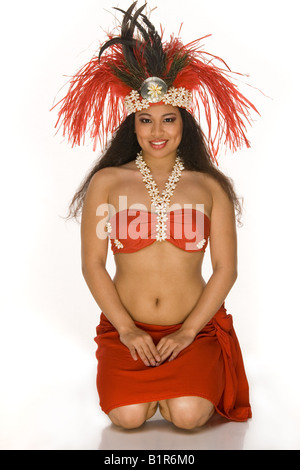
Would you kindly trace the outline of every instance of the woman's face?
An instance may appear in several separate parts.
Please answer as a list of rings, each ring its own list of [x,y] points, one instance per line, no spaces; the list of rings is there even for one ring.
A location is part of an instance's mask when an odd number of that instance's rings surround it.
[[[135,114],[135,130],[138,142],[143,151],[143,156],[146,157],[162,158],[168,156],[176,157],[177,149],[181,141],[183,125],[181,115],[178,108],[171,105],[164,105],[155,105],[151,106],[147,109],[140,111]]]

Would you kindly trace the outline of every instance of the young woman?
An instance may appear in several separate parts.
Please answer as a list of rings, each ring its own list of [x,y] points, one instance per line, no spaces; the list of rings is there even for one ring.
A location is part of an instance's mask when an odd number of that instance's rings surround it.
[[[138,428],[159,409],[164,418],[180,428],[191,429],[204,425],[216,411],[231,420],[244,421],[251,417],[248,385],[239,344],[233,327],[231,315],[227,314],[224,302],[237,277],[236,214],[240,215],[240,206],[230,179],[218,170],[214,161],[222,135],[233,149],[246,142],[243,119],[252,105],[233,86],[224,72],[197,56],[195,45],[184,46],[176,37],[164,44],[147,17],[142,13],[144,6],[134,13],[136,2],[124,14],[120,37],[111,37],[100,51],[100,64],[95,58],[74,77],[60,112],[65,128],[74,143],[79,143],[90,119],[94,119],[91,134],[95,139],[101,128],[103,133],[117,129],[103,156],[96,163],[73,198],[70,211],[74,217],[81,211],[82,255],[82,271],[88,286],[101,311],[101,317],[96,336],[98,366],[97,383],[101,407],[114,424],[127,428]],[[207,143],[193,115],[200,104],[192,105],[196,88],[203,102],[210,131]],[[209,241],[213,275],[205,283],[201,270],[205,250]],[[218,128],[213,137],[210,126],[210,107],[205,92],[207,88],[217,111]],[[116,264],[116,276],[112,280],[106,269],[106,263],[109,237]],[[127,117],[122,121],[120,103],[126,105]],[[140,33],[133,39],[135,27]]]

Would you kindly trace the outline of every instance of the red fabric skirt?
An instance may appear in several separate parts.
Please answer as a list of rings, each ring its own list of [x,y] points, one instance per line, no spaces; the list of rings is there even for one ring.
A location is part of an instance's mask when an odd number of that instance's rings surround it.
[[[127,347],[121,343],[118,332],[101,312],[100,323],[97,327],[95,340],[98,346],[96,353],[96,357],[98,361],[97,384],[101,408],[107,414],[114,408],[132,404],[153,402],[183,396],[196,396],[205,398],[212,402],[219,414],[233,421],[245,421],[252,416],[249,401],[249,389],[244,367],[241,350],[233,327],[232,316],[227,314],[224,303],[213,318],[199,333],[191,345],[186,348],[172,361],[153,367],[145,366],[140,357],[136,362],[132,357]],[[168,325],[157,325],[135,322],[136,326],[144,330],[151,335],[155,344],[164,336],[172,333],[179,329],[182,324]]]

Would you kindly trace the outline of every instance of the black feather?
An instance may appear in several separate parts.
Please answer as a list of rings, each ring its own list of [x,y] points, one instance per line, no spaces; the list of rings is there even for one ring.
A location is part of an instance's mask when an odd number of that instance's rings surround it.
[[[135,1],[127,11],[124,16],[121,27],[121,39],[130,40],[134,41],[133,36],[135,25],[136,19],[144,9],[146,5],[138,9],[134,16],[131,15],[138,1]],[[136,67],[136,60],[134,52],[134,48],[137,44],[133,42],[134,46],[130,45],[126,42],[122,42],[122,48],[125,60],[129,64],[134,68]]]
[[[143,37],[146,42],[148,38],[148,35],[146,31],[138,22],[137,20],[135,23],[137,28],[138,28]],[[125,11],[119,8],[115,7],[114,9],[115,9],[123,13],[123,14],[127,13]]]
[[[118,38],[113,38],[105,43],[101,48],[99,54],[99,61],[101,57],[101,56],[107,48],[119,43],[123,45],[131,46],[135,46],[137,41],[123,38],[116,37]]]
[[[142,13],[146,6],[146,4],[133,12],[137,4],[135,0],[126,12],[117,7],[113,8],[121,12],[124,16],[121,26],[121,36],[110,39],[102,46],[99,53],[99,60],[104,51],[111,46],[117,44],[121,44],[124,57],[124,66],[121,71],[116,66],[112,66],[113,71],[122,81],[130,86],[134,89],[139,89],[143,81],[149,76],[157,76],[161,78],[164,75],[166,67],[166,54],[164,53],[161,39],[155,28],[146,16]],[[135,28],[140,32],[140,39],[134,37]]]
[[[167,86],[169,87],[172,85],[178,74],[190,61],[190,58],[188,53],[183,54],[185,55],[180,56],[178,55],[173,57],[172,63],[171,64],[170,69],[165,79]]]

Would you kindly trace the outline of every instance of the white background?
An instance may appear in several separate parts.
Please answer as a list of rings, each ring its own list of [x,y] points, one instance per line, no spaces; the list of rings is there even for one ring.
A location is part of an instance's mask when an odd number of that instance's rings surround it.
[[[272,0],[224,0],[153,1],[149,5],[160,7],[150,16],[158,28],[160,22],[166,27],[165,38],[178,31],[183,21],[182,38],[185,43],[210,33],[212,37],[205,39],[205,50],[223,58],[233,70],[250,74],[249,83],[263,91],[265,95],[248,87],[241,88],[256,105],[261,114],[248,133],[253,147],[221,158],[220,168],[234,180],[237,193],[244,197],[243,227],[238,229],[239,243],[239,277],[226,301],[227,311],[233,315],[235,327],[240,341],[250,384],[253,419],[247,423],[211,424],[196,434],[182,433],[156,418],[138,432],[124,432],[114,429],[99,408],[95,382],[96,368],[94,335],[100,312],[83,280],[80,263],[80,232],[78,223],[64,221],[70,199],[98,154],[93,152],[91,145],[72,149],[54,129],[56,112],[49,112],[55,98],[63,96],[62,87],[70,76],[98,50],[99,42],[105,39],[103,29],[110,29],[113,20],[111,7],[118,5],[126,10],[131,1],[77,0],[19,1],[2,6],[1,49],[1,240],[0,420],[2,449],[118,449],[155,448],[295,449],[300,447],[299,370],[299,250],[298,246],[299,130],[299,46],[297,2]],[[108,269],[113,272],[113,260],[110,254]],[[205,271],[209,274],[209,254],[207,254]]]

